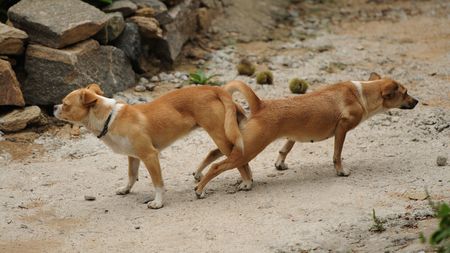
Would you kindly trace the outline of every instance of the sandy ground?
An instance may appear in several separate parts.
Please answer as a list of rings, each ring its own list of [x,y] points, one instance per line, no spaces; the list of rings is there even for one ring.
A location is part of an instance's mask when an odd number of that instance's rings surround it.
[[[191,174],[204,156],[214,145],[203,131],[197,130],[161,152],[161,162],[167,190],[164,209],[150,210],[143,202],[154,194],[147,172],[141,165],[140,179],[129,196],[116,196],[115,190],[126,183],[127,159],[112,152],[94,136],[81,129],[81,137],[70,136],[70,126],[56,127],[37,133],[30,131],[3,136],[0,145],[0,252],[395,252],[417,252],[430,249],[418,242],[419,231],[428,233],[437,225],[423,193],[426,187],[434,200],[450,201],[450,165],[439,167],[435,163],[438,154],[450,158],[450,28],[450,4],[446,1],[431,1],[421,2],[399,1],[391,4],[356,2],[352,4],[338,4],[331,8],[322,5],[304,4],[291,6],[291,13],[300,10],[301,18],[293,18],[279,28],[288,30],[290,35],[283,40],[230,45],[213,53],[207,65],[211,73],[221,73],[223,82],[236,77],[234,66],[243,55],[274,71],[275,86],[259,86],[249,77],[237,77],[250,83],[260,97],[267,98],[289,96],[287,81],[293,77],[302,77],[312,82],[311,91],[324,84],[345,80],[364,80],[372,70],[390,76],[407,86],[410,93],[422,102],[411,111],[394,110],[373,117],[348,134],[343,153],[344,165],[353,173],[347,178],[336,177],[332,163],[333,140],[310,144],[297,144],[287,159],[290,170],[278,172],[273,165],[284,140],[275,141],[251,162],[255,183],[252,191],[239,193],[236,189],[239,175],[235,170],[222,174],[207,186],[207,199],[197,200],[193,190],[195,184]],[[381,233],[370,232],[372,209],[385,223],[386,231]],[[169,89],[164,85],[144,96],[155,97]],[[333,62],[343,63],[347,66],[342,70],[330,68]],[[96,201],[84,201],[84,195],[96,196]]]

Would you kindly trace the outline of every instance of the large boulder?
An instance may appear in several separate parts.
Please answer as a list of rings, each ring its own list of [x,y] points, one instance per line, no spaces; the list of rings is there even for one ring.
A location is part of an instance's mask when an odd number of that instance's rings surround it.
[[[23,109],[16,109],[11,112],[4,115],[0,116],[0,131],[11,132],[19,131],[25,128],[30,124],[39,123],[44,117],[41,112],[41,109],[37,106],[31,106]]]
[[[54,48],[61,48],[89,38],[103,28],[107,20],[106,16],[103,12],[92,6],[79,0],[23,0],[12,6],[8,11],[8,17],[14,26],[27,32],[32,42],[36,42]]]
[[[154,41],[155,45],[153,46],[155,55],[165,63],[172,64],[180,53],[184,44],[196,33],[197,27],[197,14],[196,10],[198,7],[198,1],[194,0],[184,0],[183,2],[169,10],[169,14],[173,21],[170,23],[163,26],[164,33],[162,39],[158,39]]]
[[[122,13],[123,17],[127,17],[130,16],[135,13],[137,9],[137,5],[132,2],[128,0],[118,0],[116,1],[102,9],[106,12],[108,13],[111,12],[118,12]]]
[[[24,44],[28,37],[28,35],[23,31],[7,25],[0,23],[0,54],[5,55],[19,55],[23,53],[24,48]]]
[[[143,49],[141,41],[141,37],[140,35],[138,26],[133,22],[127,22],[124,30],[120,36],[115,40],[111,43],[116,47],[122,50],[132,63],[134,69],[138,72],[142,72],[144,70],[140,66],[139,62],[140,58],[143,54]]]
[[[0,105],[9,105],[24,106],[25,102],[21,91],[19,82],[17,80],[15,73],[12,68],[9,62],[4,60],[0,60]]]
[[[115,92],[121,91],[133,85],[135,80],[135,76],[130,63],[122,50],[111,46],[100,46],[98,42],[91,39],[64,49],[55,49],[35,44],[29,45],[27,49],[25,63],[26,79],[22,86],[22,90],[24,94],[25,100],[28,104],[49,105],[60,103],[63,97],[73,90],[83,87],[90,83],[96,83],[100,84],[107,97],[110,96]]]
[[[116,39],[123,31],[125,27],[125,22],[123,17],[121,13],[119,12],[115,12],[111,13],[107,13],[108,20],[106,24],[94,37],[99,42],[104,45]]]
[[[154,11],[154,16],[158,21],[161,25],[163,25],[169,23],[173,21],[172,17],[169,15],[167,6],[162,2],[158,0],[131,0],[141,8],[144,7],[148,7],[153,9]]]

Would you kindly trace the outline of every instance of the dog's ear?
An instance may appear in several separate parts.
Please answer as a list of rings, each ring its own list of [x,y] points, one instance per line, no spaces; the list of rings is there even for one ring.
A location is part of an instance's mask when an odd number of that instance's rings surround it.
[[[369,81],[372,81],[381,79],[381,76],[375,72],[373,72],[370,74]]]
[[[397,90],[398,92],[399,87],[398,83],[396,83],[395,81],[386,84],[382,87],[381,94],[384,100],[385,99],[391,99],[395,97]]]
[[[81,93],[81,101],[84,106],[89,107],[94,106],[98,99],[97,95],[95,93],[88,89],[83,89]]]
[[[86,88],[86,89],[90,90],[99,95],[103,95],[104,93],[101,89],[99,85],[95,83],[91,83],[93,84],[89,84]]]

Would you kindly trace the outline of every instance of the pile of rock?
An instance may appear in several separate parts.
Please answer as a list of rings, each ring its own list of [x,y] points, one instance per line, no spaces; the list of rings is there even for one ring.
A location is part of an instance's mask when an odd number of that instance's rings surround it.
[[[198,28],[198,12],[204,13],[204,8],[199,8],[200,0],[118,0],[101,10],[80,0],[22,0],[8,9],[8,22],[4,24],[0,23],[0,110],[2,106],[50,105],[59,104],[62,98],[71,91],[91,83],[99,83],[107,96],[126,89],[136,84],[135,73],[145,73],[155,69],[154,62],[167,66],[173,64],[186,41],[194,35]]]

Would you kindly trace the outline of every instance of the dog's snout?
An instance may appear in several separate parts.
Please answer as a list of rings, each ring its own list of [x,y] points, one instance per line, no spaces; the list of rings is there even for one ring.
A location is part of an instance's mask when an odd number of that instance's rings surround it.
[[[58,108],[58,105],[54,105],[53,109],[54,113]]]
[[[413,98],[412,100],[413,100],[412,104],[412,108],[414,108],[417,104],[419,101],[417,99]]]
[[[409,101],[408,102],[408,103],[401,105],[400,109],[412,109],[417,105],[418,101],[417,99],[410,97]]]

